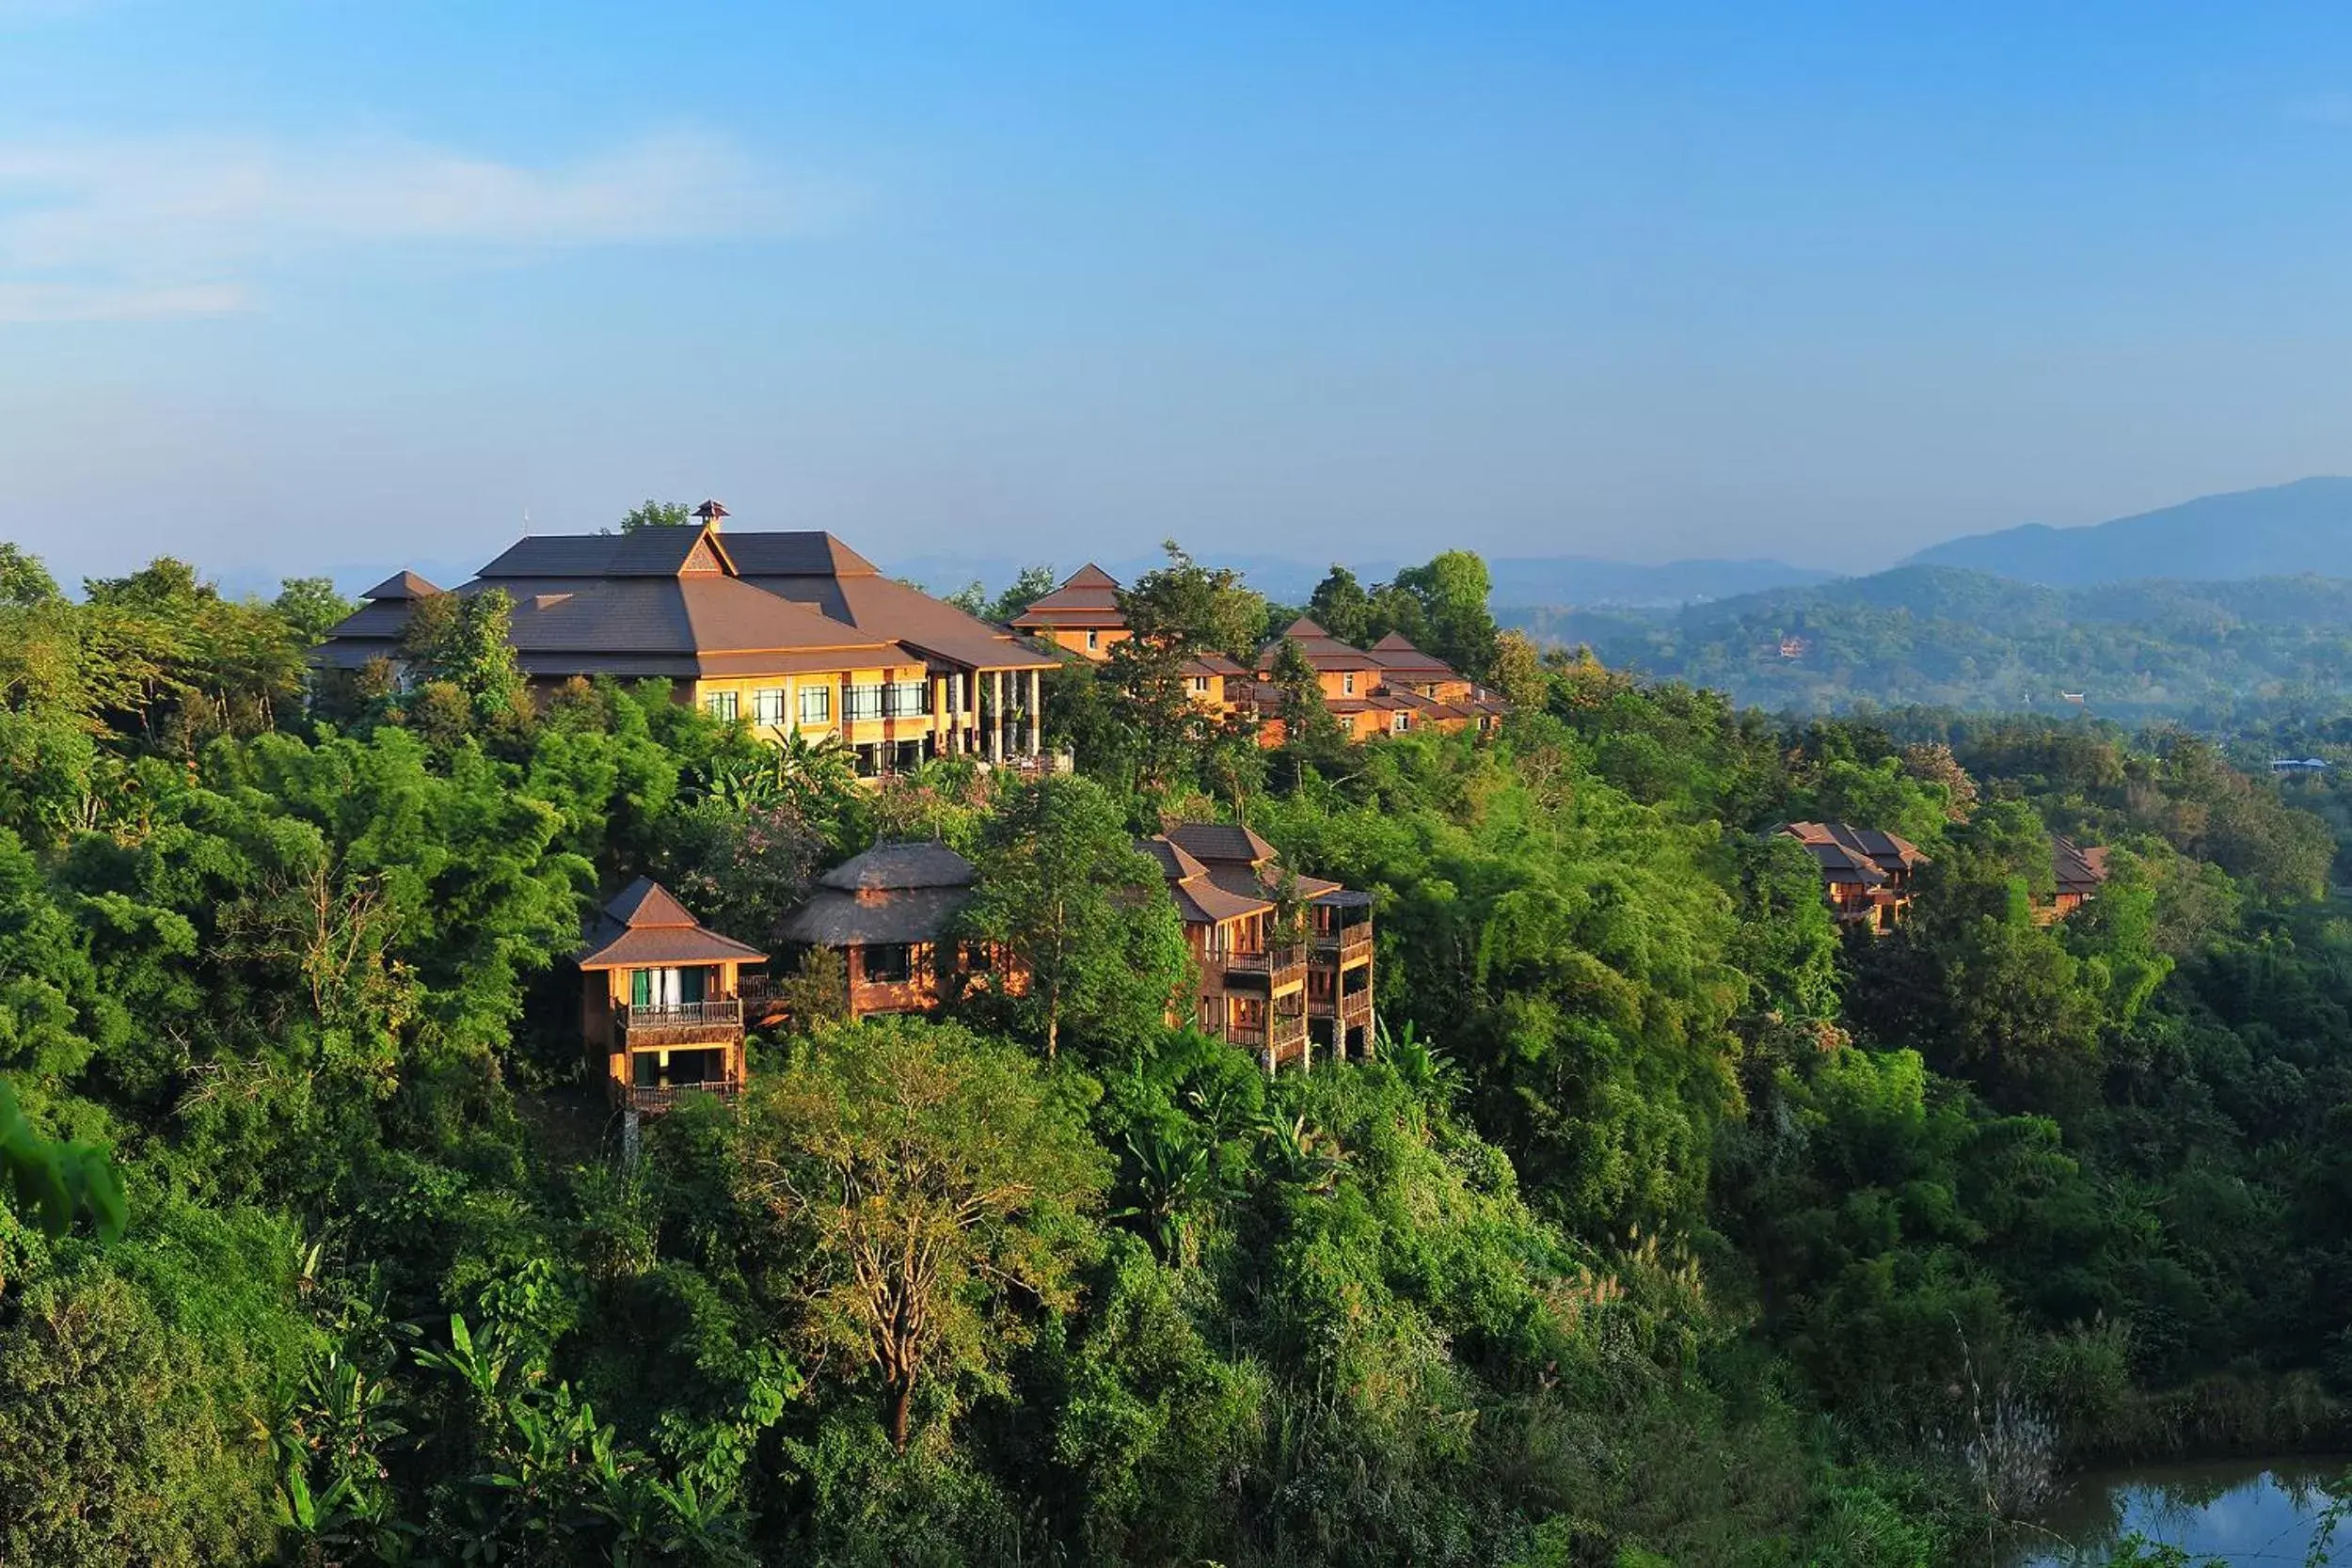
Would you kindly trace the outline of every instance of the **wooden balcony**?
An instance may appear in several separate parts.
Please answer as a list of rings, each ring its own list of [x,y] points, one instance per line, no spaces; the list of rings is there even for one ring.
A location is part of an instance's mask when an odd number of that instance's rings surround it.
[[[1311,940],[1313,960],[1320,965],[1349,965],[1370,957],[1374,946],[1373,927],[1369,921],[1351,924],[1330,932],[1314,934]]]
[[[1262,978],[1269,991],[1279,990],[1302,980],[1306,962],[1306,950],[1303,944],[1293,943],[1255,952],[1212,952],[1210,958],[1230,977],[1240,976],[1254,984]]]
[[[1369,986],[1353,991],[1318,991],[1311,990],[1308,996],[1310,1016],[1318,1019],[1335,1019],[1344,1027],[1368,1026],[1373,1020],[1373,993]]]
[[[741,1037],[743,1026],[742,1003],[734,996],[691,1003],[625,1006],[615,1010],[615,1022],[621,1038],[632,1048],[729,1042]]]
[[[1252,1025],[1228,1023],[1222,1035],[1231,1044],[1260,1052],[1271,1050],[1279,1059],[1286,1057],[1303,1046],[1307,1039],[1307,1011],[1303,1005],[1275,1010],[1267,1024]]]
[[[706,1082],[654,1085],[616,1085],[618,1099],[623,1108],[644,1114],[660,1114],[701,1095],[729,1100],[739,1097],[744,1090],[741,1083],[723,1080]]]

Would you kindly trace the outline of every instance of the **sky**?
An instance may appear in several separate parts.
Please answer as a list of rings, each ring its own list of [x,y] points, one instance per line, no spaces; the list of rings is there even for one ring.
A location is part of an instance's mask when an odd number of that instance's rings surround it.
[[[225,575],[485,560],[519,532],[594,530],[644,498],[723,499],[739,528],[830,528],[874,558],[1130,559],[1172,535],[1195,550],[1393,562],[1465,546],[1495,555],[1759,556],[1865,571],[1947,536],[2035,520],[2069,525],[2352,465],[2352,8],[2141,4],[1437,6],[895,4],[876,6],[0,0],[0,529],[72,580],[172,552]]]

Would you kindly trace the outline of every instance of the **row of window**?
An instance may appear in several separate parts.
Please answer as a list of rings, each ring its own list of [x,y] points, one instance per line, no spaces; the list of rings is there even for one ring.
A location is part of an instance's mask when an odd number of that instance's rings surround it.
[[[928,715],[933,710],[929,681],[914,681],[850,686],[846,693],[845,717],[850,721]],[[751,694],[751,721],[761,726],[780,726],[786,722],[787,692],[783,688],[755,689]],[[807,685],[799,689],[799,723],[826,724],[832,721],[832,688],[827,685]],[[722,721],[733,721],[741,715],[739,693],[731,689],[706,693],[707,710]]]
[[[755,689],[751,694],[751,719],[755,725],[779,726],[786,722],[787,692],[783,688]],[[802,724],[820,724],[832,721],[832,691],[828,686],[805,686],[800,689],[799,721]],[[729,689],[707,692],[705,698],[707,709],[713,717],[729,723],[742,715],[739,691]]]

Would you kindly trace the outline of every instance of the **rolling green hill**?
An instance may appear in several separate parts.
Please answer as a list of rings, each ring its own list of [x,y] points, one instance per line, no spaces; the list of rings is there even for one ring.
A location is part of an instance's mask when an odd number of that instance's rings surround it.
[[[1844,709],[1861,701],[1889,705],[1917,703],[1973,709],[2070,709],[2077,705],[2121,719],[2186,716],[2296,700],[2352,698],[2352,580],[2301,577],[2226,582],[2132,581],[2070,589],[2037,586],[1947,567],[1913,565],[1820,586],[1782,589],[1655,614],[1533,610],[1501,612],[1501,618],[1558,644],[1588,643],[1604,661],[1725,689],[1740,701],[1777,708]]]

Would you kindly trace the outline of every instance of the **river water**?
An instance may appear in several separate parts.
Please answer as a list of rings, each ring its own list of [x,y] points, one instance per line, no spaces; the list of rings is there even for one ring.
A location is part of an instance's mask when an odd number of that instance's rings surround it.
[[[2343,1492],[2348,1462],[2339,1460],[2222,1461],[2148,1465],[2076,1477],[2067,1497],[2045,1514],[2042,1542],[2026,1542],[2013,1560],[2014,1568],[2069,1568],[2105,1563],[2116,1544],[2135,1532],[2152,1543],[2180,1546],[2197,1565],[2215,1559],[2237,1568],[2296,1568],[2312,1560],[2332,1484]],[[2352,1513],[2333,1532],[2325,1556],[2316,1560],[2334,1568],[2352,1568]]]

